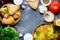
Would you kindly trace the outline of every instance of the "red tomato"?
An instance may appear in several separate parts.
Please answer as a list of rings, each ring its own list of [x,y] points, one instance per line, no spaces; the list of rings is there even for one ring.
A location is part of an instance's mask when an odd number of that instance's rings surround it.
[[[55,13],[59,12],[59,7],[60,5],[58,1],[54,1],[50,4],[49,8],[51,12]]]

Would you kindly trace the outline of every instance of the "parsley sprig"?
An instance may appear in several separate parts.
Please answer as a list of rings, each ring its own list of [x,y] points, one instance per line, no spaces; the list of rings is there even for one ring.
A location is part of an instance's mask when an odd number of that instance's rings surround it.
[[[8,8],[5,8],[4,11],[4,13],[8,13]]]
[[[3,29],[4,28],[0,27],[0,40],[17,40],[19,36],[18,37],[18,33],[13,30],[12,27],[8,26],[7,27]]]

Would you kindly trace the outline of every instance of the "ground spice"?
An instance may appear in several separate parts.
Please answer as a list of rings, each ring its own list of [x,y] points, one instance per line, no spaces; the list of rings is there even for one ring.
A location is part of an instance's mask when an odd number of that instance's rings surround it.
[[[44,5],[45,4],[48,4],[50,0],[43,0]]]

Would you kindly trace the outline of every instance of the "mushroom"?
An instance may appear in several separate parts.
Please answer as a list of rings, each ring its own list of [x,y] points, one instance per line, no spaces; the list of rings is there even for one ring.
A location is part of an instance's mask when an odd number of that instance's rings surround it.
[[[43,15],[45,21],[48,22],[52,22],[54,19],[54,14],[52,12],[48,11],[44,13],[44,17]]]

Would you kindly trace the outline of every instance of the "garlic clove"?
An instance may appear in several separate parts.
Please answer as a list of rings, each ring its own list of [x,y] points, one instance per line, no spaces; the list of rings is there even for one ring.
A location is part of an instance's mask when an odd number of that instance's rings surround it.
[[[21,32],[19,32],[19,36],[20,38],[23,37],[24,34]]]

